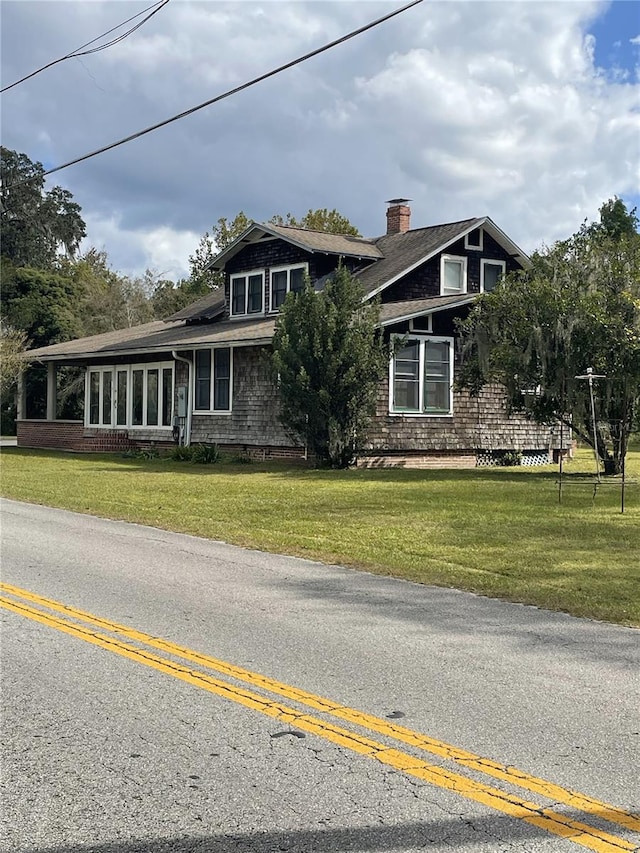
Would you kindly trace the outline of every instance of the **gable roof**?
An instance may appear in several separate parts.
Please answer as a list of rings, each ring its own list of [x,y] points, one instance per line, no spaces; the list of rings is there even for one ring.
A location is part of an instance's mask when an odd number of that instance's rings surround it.
[[[333,234],[288,226],[252,222],[249,227],[209,263],[208,269],[222,270],[227,262],[248,245],[271,239],[281,239],[311,253],[324,253],[348,257],[378,259],[383,257],[374,240],[345,234]]]
[[[223,268],[225,263],[247,245],[265,240],[283,239],[308,251],[369,259],[374,262],[355,273],[365,288],[366,298],[371,298],[475,229],[481,227],[525,268],[530,266],[530,258],[488,217],[480,217],[382,236],[375,240],[276,225],[252,225],[209,264],[211,268]],[[142,352],[159,353],[215,344],[256,345],[268,343],[273,335],[276,319],[273,315],[241,320],[224,318],[224,291],[221,287],[163,320],[32,350],[27,353],[27,358],[45,361],[78,361],[131,354],[138,355]],[[471,303],[478,294],[462,294],[386,303],[381,306],[380,323],[385,326]],[[199,320],[200,324],[189,324],[189,320]]]
[[[407,274],[447,248],[480,226],[495,239],[525,268],[529,265],[529,257],[488,217],[481,217],[421,228],[384,236],[377,240],[376,244],[383,254],[383,259],[356,273],[368,297],[373,297]]]
[[[324,253],[375,261],[356,273],[368,297],[373,297],[402,277],[474,230],[481,227],[499,243],[524,267],[528,267],[530,262],[528,257],[489,217],[485,216],[411,230],[374,238],[365,238],[342,234],[333,234],[281,225],[253,223],[209,264],[209,268],[222,270],[227,262],[248,245],[279,238],[312,253]]]

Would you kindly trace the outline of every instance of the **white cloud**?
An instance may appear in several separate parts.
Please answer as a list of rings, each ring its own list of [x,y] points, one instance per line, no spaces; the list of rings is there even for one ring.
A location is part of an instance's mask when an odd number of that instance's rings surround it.
[[[122,218],[119,214],[105,218],[91,214],[87,218],[87,228],[88,236],[81,247],[83,253],[93,246],[100,251],[106,251],[113,262],[110,246],[118,246],[118,263],[113,265],[124,274],[141,273],[148,268],[159,277],[175,280],[188,275],[188,257],[195,251],[201,235],[191,231],[178,231],[165,226],[147,229],[132,229],[122,227]]]
[[[337,207],[367,235],[384,231],[384,199],[400,195],[412,198],[414,226],[488,213],[526,250],[570,233],[608,197],[639,195],[639,84],[594,67],[595,41],[588,33],[590,22],[608,6],[595,2],[524,2],[435,2],[418,6],[384,25],[230,99],[53,177],[72,191],[88,223],[90,242],[106,249],[115,268],[140,273],[148,266],[174,277],[184,274],[199,237],[220,216],[232,217],[241,209],[258,220],[289,211],[300,215],[312,207]],[[60,65],[3,95],[3,144],[51,164],[63,162],[193,106],[379,16],[391,3],[230,2],[184,2],[170,4],[135,34],[111,50]],[[7,2],[3,3],[2,80],[11,80],[140,10],[127,2]],[[28,58],[21,46],[28,32],[31,51]]]

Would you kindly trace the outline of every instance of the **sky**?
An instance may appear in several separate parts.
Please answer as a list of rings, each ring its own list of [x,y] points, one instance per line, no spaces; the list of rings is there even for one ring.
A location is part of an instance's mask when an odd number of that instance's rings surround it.
[[[50,176],[49,185],[65,186],[81,206],[88,230],[82,249],[106,250],[112,268],[135,277],[150,268],[156,276],[176,280],[188,273],[188,257],[219,217],[232,218],[241,210],[258,222],[289,212],[299,217],[312,208],[336,208],[369,237],[385,233],[386,199],[411,198],[412,228],[488,215],[526,252],[571,235],[585,219],[596,220],[601,203],[615,195],[640,209],[640,3],[622,0],[611,3],[584,0],[426,1],[392,20],[248,90],[132,142]],[[172,0],[137,32],[106,51],[61,63],[0,95],[1,144],[51,168],[179,113],[311,50],[404,4],[399,2],[316,2]],[[1,78],[3,86],[79,46],[147,7],[153,0],[119,0],[1,0]]]

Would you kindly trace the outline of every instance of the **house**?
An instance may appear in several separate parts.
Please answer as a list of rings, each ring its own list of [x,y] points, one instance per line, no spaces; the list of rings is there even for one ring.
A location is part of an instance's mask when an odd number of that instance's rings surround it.
[[[253,223],[212,261],[212,267],[224,272],[225,286],[162,321],[32,350],[33,361],[47,365],[47,418],[29,418],[23,383],[18,415],[18,445],[78,450],[113,450],[151,444],[211,443],[260,458],[303,457],[306,449],[293,441],[279,422],[278,390],[269,367],[268,355],[278,312],[288,292],[302,289],[306,275],[318,289],[341,263],[359,277],[368,299],[378,297],[381,303],[380,321],[386,335],[402,337],[403,343],[390,362],[388,375],[381,385],[364,464],[428,466],[442,464],[472,466],[498,461],[506,453],[518,452],[526,465],[547,461],[561,437],[521,416],[507,416],[501,389],[492,386],[475,398],[453,388],[457,362],[455,319],[465,314],[479,293],[491,290],[505,273],[528,267],[529,258],[488,216],[412,230],[407,199],[389,201],[386,234],[374,239],[324,233],[280,225]],[[80,366],[86,371],[84,421],[56,420],[56,371],[59,366]]]

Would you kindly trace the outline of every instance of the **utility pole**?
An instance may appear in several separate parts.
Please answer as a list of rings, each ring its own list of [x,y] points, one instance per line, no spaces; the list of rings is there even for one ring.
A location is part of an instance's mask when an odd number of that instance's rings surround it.
[[[595,408],[593,388],[593,379],[599,379],[606,378],[606,375],[593,374],[593,368],[588,367],[585,374],[574,377],[580,380],[587,380],[589,385],[590,400],[592,423],[594,443],[594,452],[596,468],[596,479],[600,483],[600,467],[598,458],[597,437],[597,432],[595,414]]]

